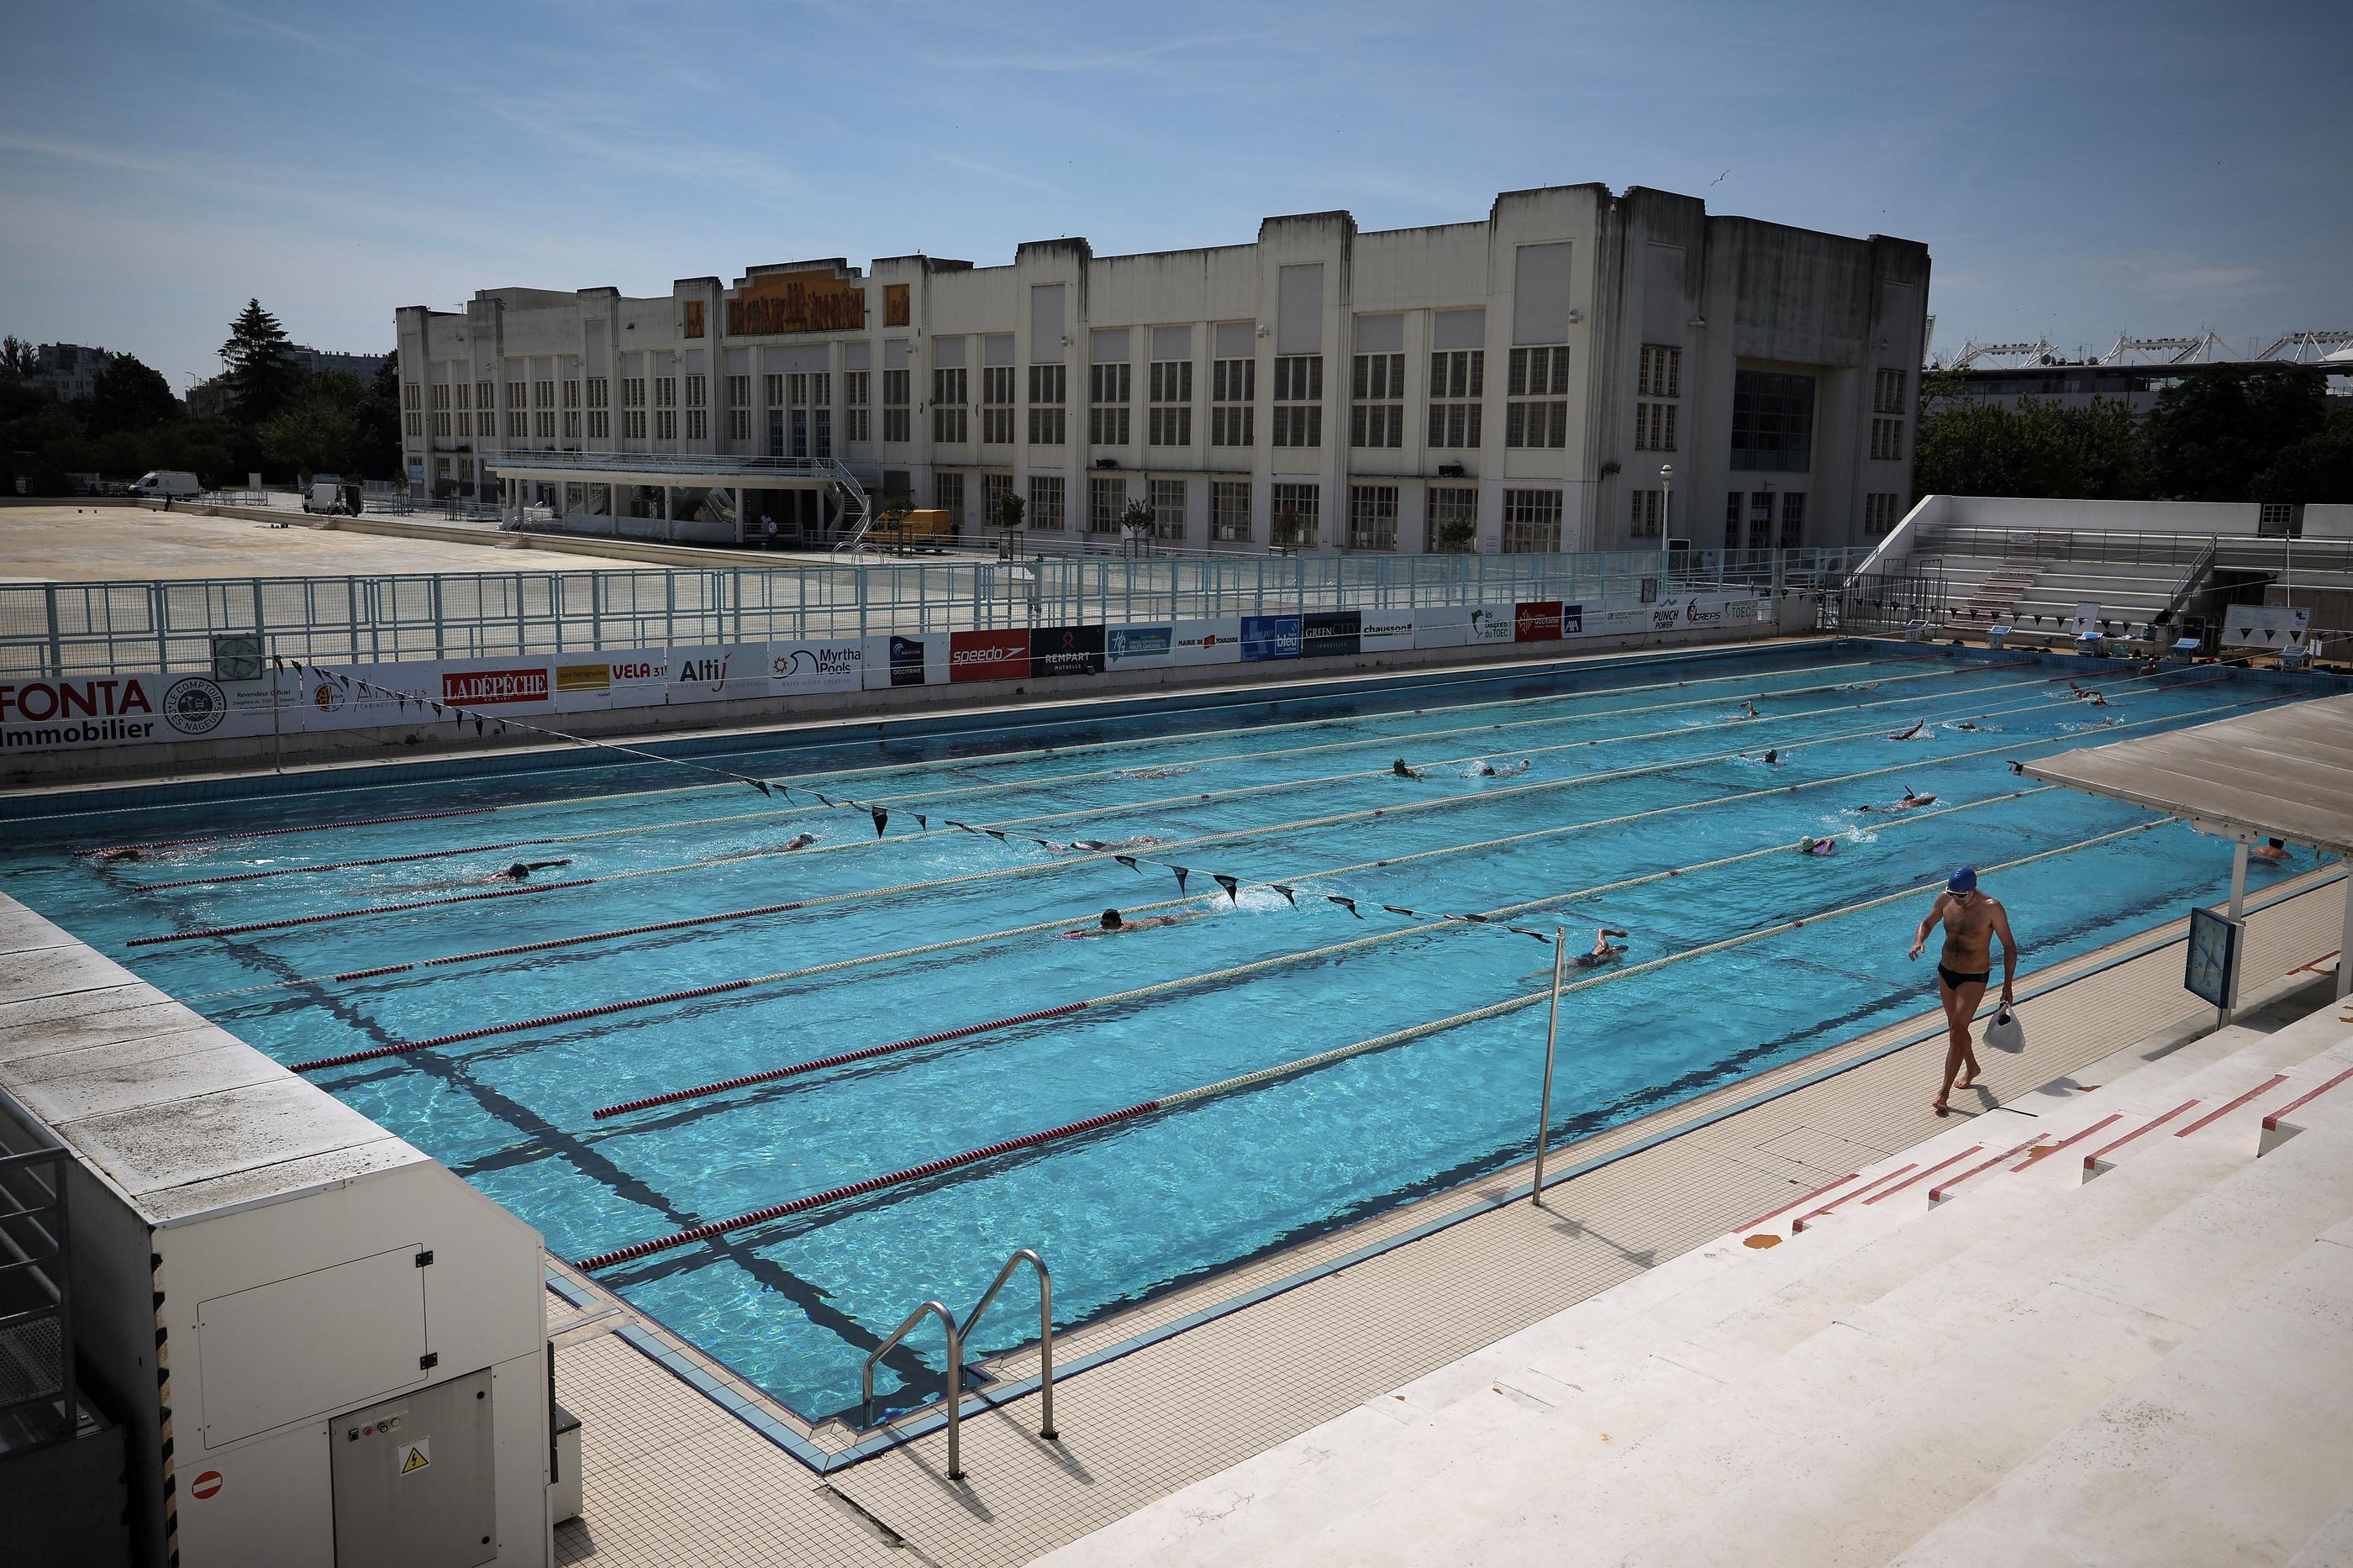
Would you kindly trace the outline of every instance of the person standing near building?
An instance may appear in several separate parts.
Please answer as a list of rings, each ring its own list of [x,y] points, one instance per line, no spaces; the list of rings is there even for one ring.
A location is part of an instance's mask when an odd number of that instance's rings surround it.
[[[760,521],[760,537],[764,550],[774,550],[778,535],[778,528],[772,515],[763,512]]]
[[[1973,1052],[1971,1024],[1989,979],[1992,941],[1998,936],[2003,946],[2004,981],[2000,998],[2010,1004],[2019,951],[2002,904],[1978,889],[1976,868],[1965,865],[1956,869],[1917,929],[1909,957],[1917,960],[1932,930],[1941,921],[1946,938],[1937,966],[1940,999],[1948,1023],[1948,1049],[1940,1090],[1931,1105],[1939,1118],[1948,1114],[1951,1090],[1974,1086],[1981,1070]]]

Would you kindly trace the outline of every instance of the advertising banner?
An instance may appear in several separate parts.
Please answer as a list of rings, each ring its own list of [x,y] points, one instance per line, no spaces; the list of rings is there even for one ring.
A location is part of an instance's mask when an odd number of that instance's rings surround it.
[[[1110,668],[1166,667],[1174,663],[1174,626],[1167,625],[1138,626],[1118,626],[1108,628],[1106,642],[1106,665]]]
[[[554,705],[562,712],[598,710],[613,708],[659,705],[669,699],[670,659],[666,649],[651,649],[557,657],[554,662]]]
[[[1656,630],[1655,623],[1662,615],[1667,616],[1672,625],[1674,612],[1661,607],[1632,605],[1620,605],[1614,607],[1588,607],[1582,610],[1575,635],[1585,637],[1619,637]]]
[[[1105,627],[1099,626],[1034,628],[1030,635],[1030,674],[1034,679],[1103,673],[1105,666]]]
[[[1241,657],[1240,619],[1233,617],[1182,622],[1176,625],[1172,662],[1180,665],[1228,664],[1239,662]]]
[[[271,680],[222,683],[200,674],[142,674],[0,682],[0,752],[108,749],[270,733]],[[290,705],[296,700],[297,680],[290,673],[280,676],[277,689]],[[290,706],[286,727],[301,728]]]
[[[1029,669],[1031,633],[1026,629],[981,631],[957,631],[949,637],[949,680],[955,682],[1026,679]]]
[[[728,700],[768,695],[770,683],[769,651],[766,643],[735,645],[702,645],[668,649],[667,700],[671,704]]]
[[[365,727],[443,721],[431,713],[429,702],[442,701],[448,671],[475,675],[486,668],[513,668],[505,662],[474,661],[455,665],[432,660],[332,667],[343,680],[313,665],[303,669],[297,708],[287,714],[286,731],[330,731]],[[545,679],[544,667],[526,671]]]
[[[1517,606],[1514,605],[1472,605],[1469,611],[1464,641],[1469,644],[1506,643],[1514,641]]]
[[[906,637],[893,634],[887,638],[887,667],[888,684],[892,687],[919,686],[926,683],[926,666],[930,642],[942,639]]]
[[[421,668],[438,668],[438,700],[470,709],[511,708],[518,711],[543,711],[553,708],[553,686],[550,662],[543,658],[441,662],[438,666],[412,664],[356,667],[355,670],[375,685],[402,689],[415,683],[416,675]]]
[[[1562,605],[1559,601],[1521,602],[1514,608],[1513,641],[1521,643],[1556,640],[1562,637]]]
[[[769,644],[769,691],[776,696],[859,690],[862,683],[862,651],[857,640],[779,641]]]
[[[2223,646],[2271,648],[2302,646],[2309,630],[2310,608],[2235,603],[2225,609],[2221,642]]]
[[[1356,655],[1361,649],[1362,616],[1358,610],[1309,612],[1302,617],[1302,657],[1344,657]]]
[[[1366,652],[1410,648],[1416,646],[1416,615],[1411,610],[1366,610],[1360,613],[1359,649]]]
[[[1422,606],[1414,612],[1412,619],[1412,646],[1419,648],[1461,647],[1468,638],[1470,612],[1467,607],[1456,605]]]
[[[1240,658],[1246,662],[1255,662],[1300,658],[1303,626],[1300,615],[1245,616],[1240,618]]]

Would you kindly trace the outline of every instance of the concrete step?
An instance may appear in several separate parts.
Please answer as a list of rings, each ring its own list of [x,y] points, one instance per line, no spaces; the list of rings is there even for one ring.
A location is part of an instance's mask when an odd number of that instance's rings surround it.
[[[2353,1214],[2353,1159],[2317,1147],[2305,1158],[2245,1163],[2078,1268],[2057,1277],[2037,1266],[2047,1284],[1997,1305],[1969,1296],[1982,1270],[1939,1268],[1837,1323],[1859,1338],[1825,1341],[1836,1360],[1792,1355],[1815,1378],[1845,1364],[1854,1371],[1859,1403],[1790,1454],[1784,1468],[1717,1491],[1705,1508],[1687,1511],[1624,1559],[1628,1563],[1872,1564],[1901,1551],[2224,1314],[2313,1245],[2312,1238]],[[1863,1378],[1871,1368],[1911,1355],[1934,1370],[1914,1379]],[[1690,1477],[1685,1496],[1695,1496],[1709,1478]],[[2299,1536],[2327,1515],[2326,1506],[2297,1531]]]
[[[2337,1240],[2315,1240],[2146,1374],[2110,1398],[1895,1560],[1908,1568],[1954,1568],[2005,1560],[2191,1568],[2223,1563],[2353,1563],[2353,1525],[2345,1517],[2353,1489],[2353,1248]],[[2353,1144],[2335,1136],[2331,1159],[2353,1168]]]

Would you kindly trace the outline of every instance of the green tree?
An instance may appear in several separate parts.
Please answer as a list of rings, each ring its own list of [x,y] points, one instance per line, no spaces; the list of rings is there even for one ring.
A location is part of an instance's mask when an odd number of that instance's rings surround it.
[[[2147,447],[2139,422],[2126,402],[2094,395],[2087,406],[2063,411],[2063,418],[2075,451],[2079,471],[2079,496],[2084,499],[2143,500],[2153,495]]]
[[[2253,483],[2252,500],[2293,504],[2353,504],[2353,416],[2342,415],[2330,420],[2326,428],[2282,450]]]
[[[1009,560],[1014,552],[1014,541],[1023,525],[1026,505],[1022,497],[1009,488],[998,496],[995,526],[1002,536],[1001,555]]]
[[[231,415],[246,425],[258,427],[276,418],[294,395],[302,373],[289,356],[289,341],[279,321],[253,299],[231,324],[230,334],[219,352],[225,369],[223,379]]]
[[[0,340],[0,379],[14,380],[28,379],[37,373],[39,367],[37,349],[30,342],[10,334]]]
[[[396,356],[389,356],[373,379],[354,412],[355,432],[350,468],[344,471],[365,479],[399,481],[405,479],[405,462],[402,446],[399,370]]]
[[[343,373],[310,376],[285,404],[280,413],[261,426],[259,432],[263,454],[269,459],[301,472],[354,473],[360,455],[358,410],[366,395],[357,378]]]
[[[1995,496],[2073,497],[2083,494],[2082,459],[2060,411],[2031,397],[2014,409],[1995,402],[1968,399],[1948,401],[1920,420],[1915,451],[1915,487],[1917,495],[1939,493]]]
[[[2161,393],[2144,426],[2156,485],[2164,495],[2179,500],[2226,501],[2257,500],[2256,482],[2287,449],[2321,432],[2327,418],[2322,379],[2306,370],[2282,364],[2227,364],[2196,368]]]
[[[93,381],[92,390],[82,409],[85,426],[92,436],[146,430],[180,416],[185,411],[164,376],[128,353],[112,354]]]

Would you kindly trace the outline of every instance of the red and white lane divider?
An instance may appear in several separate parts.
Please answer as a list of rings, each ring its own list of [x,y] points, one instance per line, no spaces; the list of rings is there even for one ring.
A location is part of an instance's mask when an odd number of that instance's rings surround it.
[[[441,819],[490,814],[501,808],[491,806],[479,806],[334,821],[238,833],[202,835],[173,839],[89,848],[73,852],[76,858],[112,856],[130,850],[143,851],[202,844],[235,842],[336,829]]]

